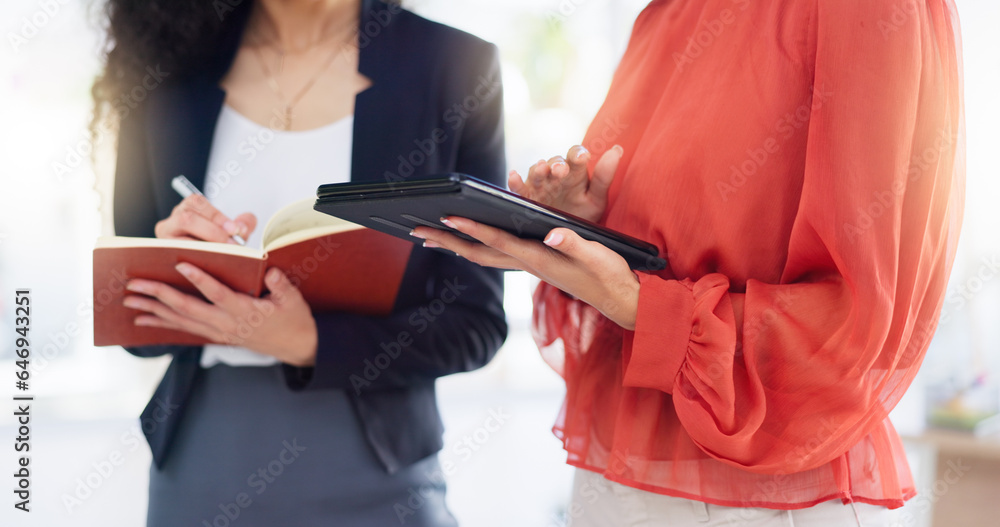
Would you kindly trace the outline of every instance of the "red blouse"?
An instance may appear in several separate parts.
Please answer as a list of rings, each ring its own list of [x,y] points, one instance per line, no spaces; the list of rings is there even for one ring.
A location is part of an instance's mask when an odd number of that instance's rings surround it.
[[[957,14],[952,0],[664,0],[652,2],[639,17],[609,93],[584,142],[597,157],[615,143],[626,151],[612,188],[604,224],[657,244],[670,261],[667,271],[641,274],[636,331],[625,331],[588,306],[543,283],[535,293],[534,332],[546,358],[566,379],[567,399],[554,430],[568,453],[568,462],[631,487],[723,505],[794,509],[836,498],[896,507],[916,493],[901,443],[887,416],[915,376],[937,323],[958,236],[964,196],[963,131]]]

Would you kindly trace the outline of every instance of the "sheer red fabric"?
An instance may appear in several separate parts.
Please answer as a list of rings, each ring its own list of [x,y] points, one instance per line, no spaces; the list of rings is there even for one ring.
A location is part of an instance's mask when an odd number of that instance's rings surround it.
[[[912,381],[938,321],[961,221],[964,183],[961,71],[957,14],[952,0],[846,0],[828,1],[670,0],[652,2],[640,15],[608,96],[583,141],[597,157],[615,143],[626,151],[611,190],[605,225],[656,243],[669,259],[667,271],[639,274],[641,286],[636,330],[626,332],[590,307],[543,283],[535,292],[534,334],[547,361],[566,379],[567,397],[554,431],[563,440],[569,463],[635,488],[723,505],[792,509],[836,498],[897,508],[916,493],[901,443],[887,416]]]

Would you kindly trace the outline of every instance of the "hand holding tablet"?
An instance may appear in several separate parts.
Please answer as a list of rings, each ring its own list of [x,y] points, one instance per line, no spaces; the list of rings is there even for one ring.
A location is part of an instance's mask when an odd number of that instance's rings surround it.
[[[418,226],[447,230],[467,240],[473,240],[468,235],[447,228],[439,219],[450,217],[461,217],[505,231],[519,238],[542,241],[555,228],[570,229],[585,240],[599,242],[624,258],[632,270],[662,270],[666,264],[654,245],[522,197],[503,189],[463,174],[449,174],[438,177],[399,182],[370,183],[366,182],[332,184],[319,187],[315,210],[402,238],[415,241],[409,234]]]

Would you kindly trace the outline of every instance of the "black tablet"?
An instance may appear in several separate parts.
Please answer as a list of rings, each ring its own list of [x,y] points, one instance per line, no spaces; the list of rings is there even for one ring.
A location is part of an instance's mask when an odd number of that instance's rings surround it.
[[[505,230],[522,238],[543,240],[550,230],[559,227],[571,229],[585,239],[601,243],[620,254],[634,270],[661,270],[667,264],[654,245],[524,198],[506,190],[464,174],[450,174],[437,177],[393,182],[372,183],[367,182],[328,184],[318,187],[315,210],[414,242],[420,241],[408,235],[417,225],[451,231],[439,221],[440,217],[453,216],[464,217]],[[452,232],[466,239],[472,239],[456,230]]]

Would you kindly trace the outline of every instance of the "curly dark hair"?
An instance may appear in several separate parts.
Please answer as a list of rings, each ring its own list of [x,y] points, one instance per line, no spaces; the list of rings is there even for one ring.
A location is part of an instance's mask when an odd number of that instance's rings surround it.
[[[216,52],[228,27],[239,24],[249,12],[253,2],[249,0],[107,0],[103,7],[102,19],[107,38],[104,48],[105,69],[96,79],[92,87],[93,115],[90,125],[91,134],[96,135],[101,124],[109,124],[114,128],[128,113],[130,105],[123,104],[131,91],[141,85],[151,70],[168,72],[171,79],[194,75],[220,58]]]

